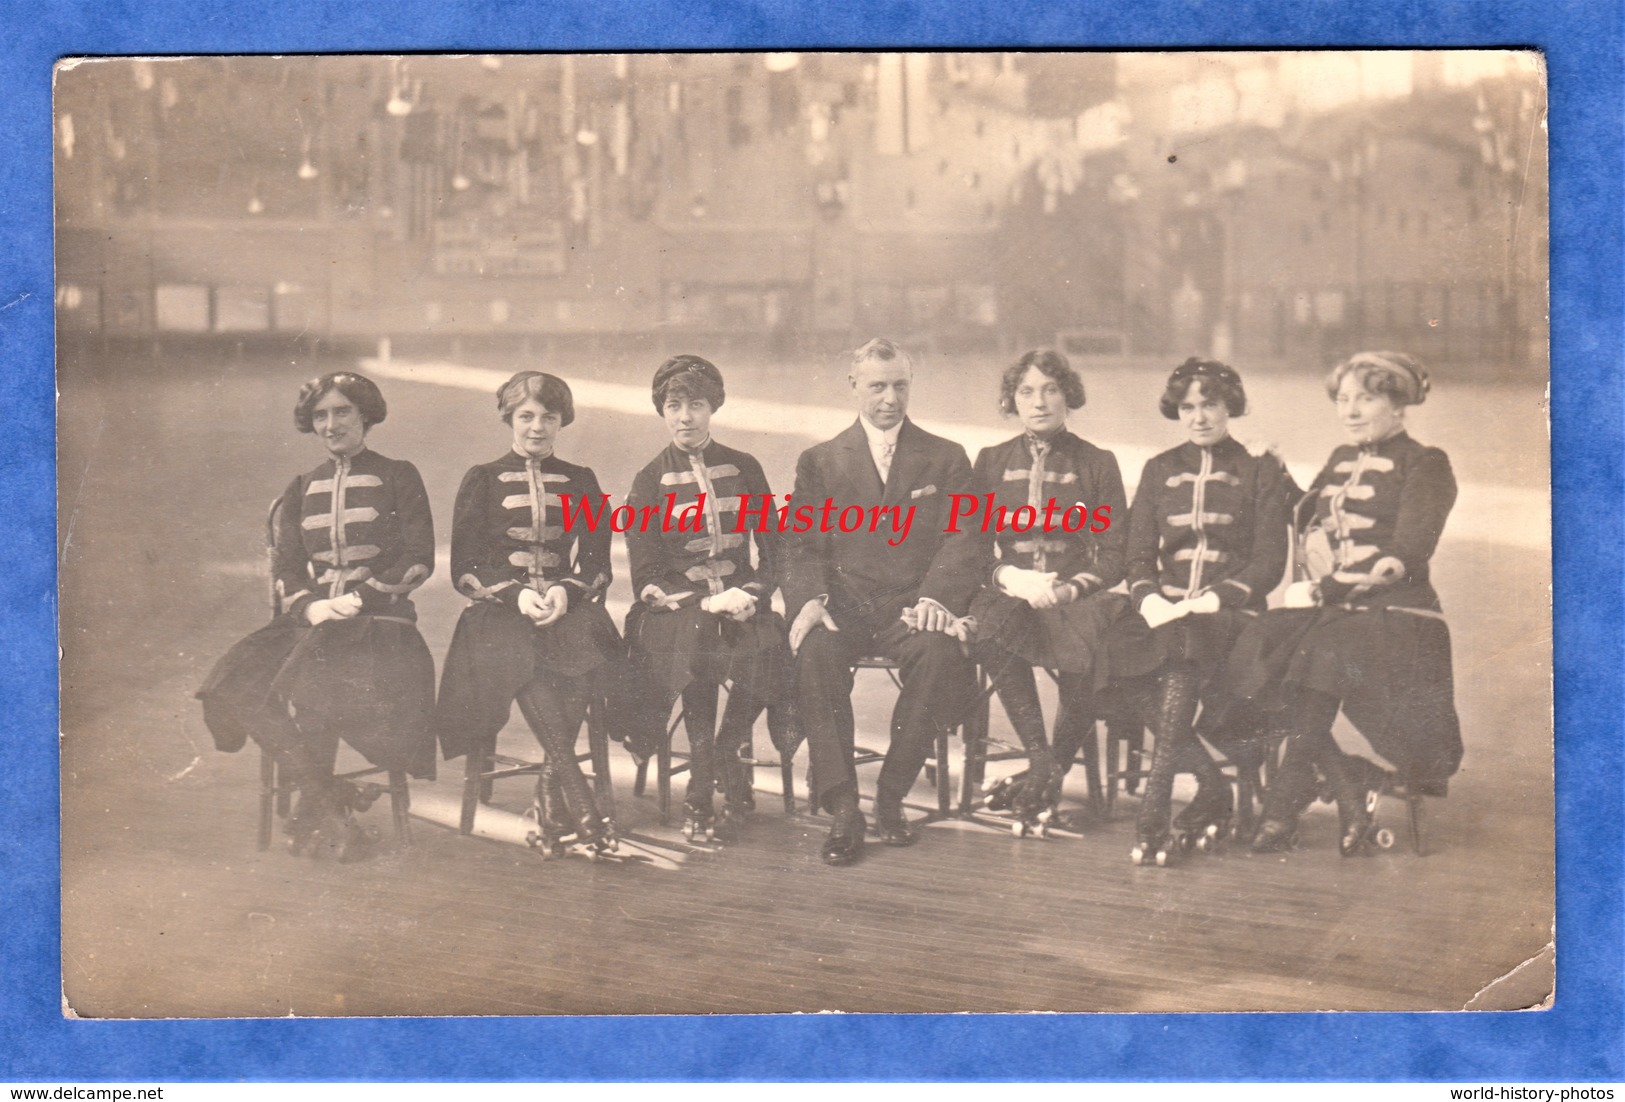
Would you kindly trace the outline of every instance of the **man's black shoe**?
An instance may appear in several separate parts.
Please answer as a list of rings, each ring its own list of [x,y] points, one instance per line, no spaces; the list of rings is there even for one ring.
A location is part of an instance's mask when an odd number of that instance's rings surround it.
[[[876,808],[876,829],[882,842],[889,846],[900,847],[913,845],[918,839],[916,832],[912,829],[900,807],[892,808]]]
[[[834,825],[825,841],[821,851],[822,861],[833,866],[844,866],[852,864],[861,857],[867,825],[862,813],[853,811],[837,814]]]

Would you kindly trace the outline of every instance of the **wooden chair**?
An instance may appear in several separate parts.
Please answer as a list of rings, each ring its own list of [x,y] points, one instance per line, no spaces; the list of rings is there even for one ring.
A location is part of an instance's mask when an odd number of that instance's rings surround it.
[[[515,757],[482,748],[470,749],[466,756],[465,775],[460,811],[459,827],[461,834],[472,835],[478,805],[492,802],[494,782],[517,777],[539,777],[547,763],[545,755],[536,759]],[[602,696],[596,696],[589,705],[587,716],[588,750],[576,755],[576,762],[587,764],[600,814],[612,820],[616,818],[612,780],[609,762],[609,740],[604,720],[605,704]]]
[[[405,771],[369,767],[335,775],[335,779],[356,786],[360,796],[358,810],[365,810],[383,793],[390,795],[394,835],[397,844],[407,848],[412,842],[409,812],[411,796]],[[268,850],[272,839],[274,817],[286,818],[289,814],[294,786],[282,777],[283,771],[271,754],[262,747],[260,765],[260,786],[258,834],[258,850]],[[265,522],[265,537],[269,582],[269,605],[273,618],[281,613],[275,578],[275,535],[284,498],[279,496],[270,503]],[[388,782],[382,785],[368,778],[385,776]]]
[[[634,795],[642,797],[646,790],[650,762],[655,763],[659,820],[663,826],[669,822],[672,800],[672,782],[675,777],[690,770],[690,755],[673,747],[679,725],[687,732],[688,717],[680,696],[653,758],[639,762],[633,789]],[[754,738],[741,749],[740,760],[752,773],[759,768],[776,768],[780,771],[781,789],[785,814],[793,814],[796,806],[792,755],[781,755],[777,758],[757,758],[754,754]],[[712,709],[712,735],[713,744],[724,701],[716,700]],[[712,693],[732,692],[732,684],[726,681],[712,686]],[[719,784],[721,775],[719,769],[717,776]]]

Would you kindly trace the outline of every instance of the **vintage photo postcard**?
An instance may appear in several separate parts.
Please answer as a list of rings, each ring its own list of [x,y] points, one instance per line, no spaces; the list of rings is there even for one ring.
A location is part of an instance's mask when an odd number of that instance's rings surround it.
[[[61,667],[61,981],[66,1015],[107,1018],[1038,1012],[1503,1011],[1551,1007],[1555,976],[1546,82],[1540,54],[1495,49],[1289,52],[871,52],[113,57],[59,62],[53,100]]]

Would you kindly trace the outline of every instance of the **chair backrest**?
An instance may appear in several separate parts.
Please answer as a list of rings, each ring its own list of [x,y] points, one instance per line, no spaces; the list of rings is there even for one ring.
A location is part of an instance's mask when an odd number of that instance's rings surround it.
[[[265,524],[265,542],[267,561],[268,597],[271,614],[273,618],[281,614],[281,610],[276,578],[275,557],[277,529],[284,500],[283,496],[278,496],[271,502],[267,512]]]

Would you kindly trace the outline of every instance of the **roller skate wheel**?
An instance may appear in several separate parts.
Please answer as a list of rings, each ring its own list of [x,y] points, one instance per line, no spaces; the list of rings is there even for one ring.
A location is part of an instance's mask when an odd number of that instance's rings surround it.
[[[1169,851],[1160,848],[1155,855],[1155,862],[1158,867],[1166,867],[1169,863]]]
[[[714,842],[716,838],[716,829],[714,825],[708,825],[705,830],[705,842]]]
[[[1131,863],[1136,866],[1142,866],[1145,862],[1147,854],[1144,847],[1137,844],[1131,849],[1130,854]]]
[[[1210,834],[1204,834],[1196,839],[1195,847],[1197,851],[1205,854],[1210,853],[1215,849],[1215,844],[1214,835]]]
[[[1041,838],[1048,838],[1050,835],[1050,823],[1046,820],[1041,820],[1037,829],[1037,836]]]
[[[696,825],[691,821],[686,821],[682,827],[682,833],[685,841],[693,842],[696,831]]]
[[[1011,832],[1014,837],[1019,839],[1025,837],[1027,833],[1027,824],[1018,820],[1011,823]]]
[[[1367,790],[1365,801],[1365,809],[1368,814],[1374,814],[1380,802],[1380,792],[1376,790]]]
[[[1385,850],[1391,849],[1395,843],[1395,836],[1392,830],[1388,828],[1380,828],[1373,834],[1373,840],[1378,848]]]

